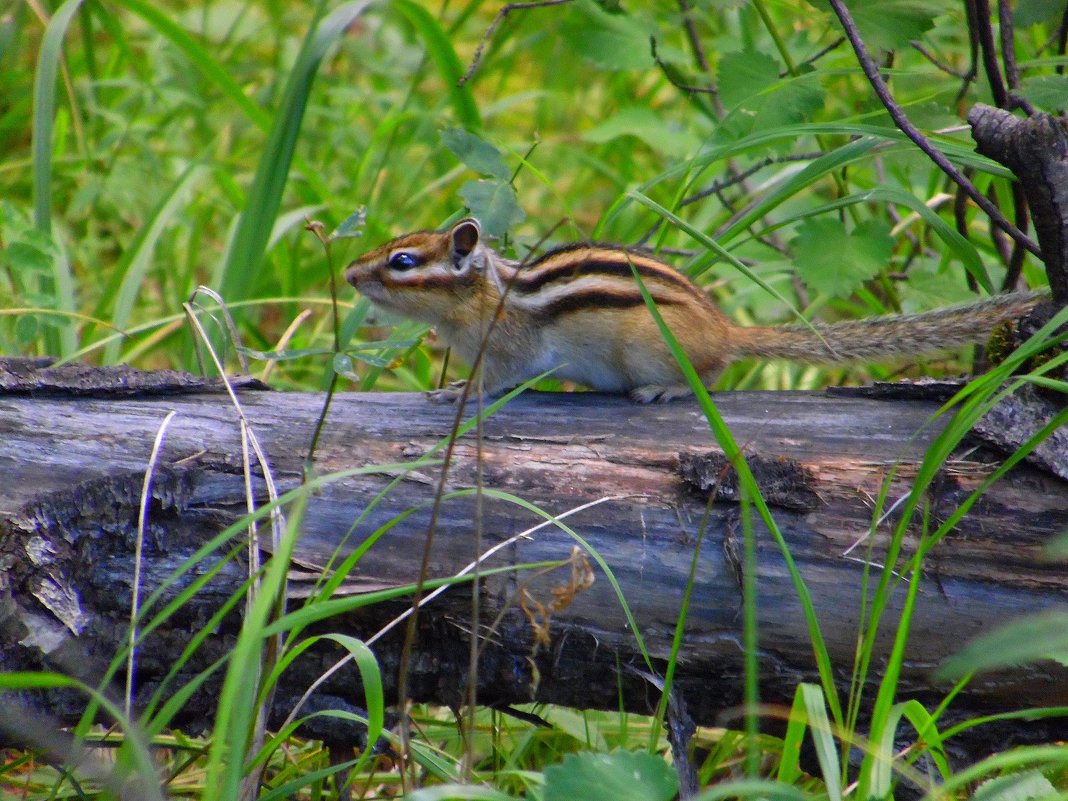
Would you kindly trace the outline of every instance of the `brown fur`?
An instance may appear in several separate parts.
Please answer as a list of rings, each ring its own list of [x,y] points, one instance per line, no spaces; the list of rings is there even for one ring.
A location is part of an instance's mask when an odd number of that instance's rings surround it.
[[[690,392],[649,311],[633,274],[637,275],[707,386],[730,361],[750,357],[826,363],[914,356],[984,340],[997,324],[1022,316],[1046,296],[1040,293],[1015,293],[921,314],[888,316],[828,325],[753,327],[736,326],[688,277],[647,255],[609,246],[578,244],[551,251],[525,267],[503,258],[483,244],[477,221],[463,220],[447,231],[409,233],[357,259],[345,270],[346,279],[373,302],[389,310],[437,326],[440,335],[471,364],[481,351],[483,384],[488,392],[507,389],[552,368],[562,378],[605,391],[626,391],[639,401],[664,400]],[[419,265],[403,271],[390,266],[390,258],[402,251],[419,256]]]

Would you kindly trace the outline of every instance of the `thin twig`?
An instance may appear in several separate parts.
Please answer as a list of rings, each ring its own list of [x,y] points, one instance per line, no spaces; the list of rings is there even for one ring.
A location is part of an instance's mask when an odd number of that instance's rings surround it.
[[[692,7],[689,0],[677,0],[682,15],[688,41],[692,50],[696,67],[706,75],[710,75],[710,66],[698,33],[692,12]]]
[[[716,194],[741,182],[763,169],[776,164],[800,161],[811,161],[824,154],[817,152],[812,152],[775,157],[768,157],[738,173],[728,178],[714,181],[709,187],[683,199],[679,203],[680,207],[694,203],[711,195]]]
[[[976,28],[983,64],[996,106],[1000,108],[1007,108],[1008,100],[1008,93],[998,67],[995,41],[993,31],[990,22],[991,13],[988,0],[967,0],[974,5]]]
[[[971,0],[966,0],[964,4],[966,15],[966,20],[969,42],[969,68],[955,99],[954,106],[959,106],[967,95],[971,85],[978,75],[979,44],[978,33],[978,24],[974,6]]]
[[[410,734],[407,704],[409,671],[412,651],[414,647],[420,602],[429,576],[430,556],[456,443],[455,432],[459,430],[469,396],[478,379],[481,390],[481,366],[491,336],[499,320],[513,282],[518,275],[516,271],[502,293],[496,310],[492,315],[483,335],[480,348],[471,366],[471,379],[464,384],[461,396],[456,400],[456,412],[451,429],[453,434],[449,439],[443,455],[440,478],[431,509],[418,577],[413,595],[412,612],[407,625],[399,659],[397,686],[397,699],[401,714],[399,729],[399,737],[402,763],[400,772],[402,788],[406,793],[408,789],[408,767]],[[565,221],[561,220],[548,231],[537,245],[541,245]]]
[[[1019,70],[1016,62],[1014,38],[1014,28],[1012,16],[1012,9],[1006,0],[999,0],[998,5],[999,27],[1001,43],[1002,59],[1005,77],[1010,92],[1019,88],[1020,80]]]
[[[304,228],[316,236],[323,248],[328,272],[328,283],[331,299],[333,339],[333,354],[340,354],[340,317],[337,305],[336,271],[332,262],[331,238],[324,235],[322,222],[308,220]],[[331,363],[331,375],[324,400],[312,434],[304,464],[304,474],[305,480],[312,473],[315,453],[339,381],[339,374]]]
[[[967,196],[958,185],[957,190],[954,194],[954,201],[953,210],[955,226],[958,233],[967,240],[970,236],[970,233],[967,221]],[[968,288],[974,292],[979,288],[977,282],[971,271],[966,271],[965,278]]]
[[[959,79],[969,82],[974,78],[973,74],[970,78],[968,73],[957,70],[938,59],[935,55],[925,48],[923,44],[913,39],[909,44],[926,59],[937,68],[946,73]]]
[[[486,45],[492,37],[499,25],[510,12],[518,10],[525,10],[534,8],[559,5],[571,2],[574,0],[538,0],[534,2],[524,2],[510,3],[501,9],[490,24],[479,43],[468,69],[462,77],[458,80],[457,85],[462,86],[472,77],[480,62]]]
[[[1000,260],[1003,264],[1007,264],[1010,258],[1012,245],[1003,232],[996,228],[991,228],[989,233],[993,245],[998,254]],[[988,189],[987,196],[992,202],[996,202],[996,193],[992,184]]]
[[[813,55],[808,57],[801,62],[800,66],[807,66],[813,64],[824,56],[836,49],[847,39],[843,36],[836,39],[832,42],[819,50]],[[780,76],[785,78],[785,75]]]
[[[1000,36],[1001,40],[1002,61],[1009,92],[1007,105],[1009,109],[1020,108],[1029,116],[1037,115],[1037,109],[1028,101],[1017,93],[1020,83],[1019,69],[1016,61],[1013,18],[1012,9],[1007,0],[999,0],[998,7]]]
[[[911,123],[901,107],[896,103],[871,56],[849,11],[841,0],[830,0],[830,4],[838,17],[855,52],[860,65],[876,93],[899,129],[904,133],[989,216],[992,223],[1000,228],[1034,255],[1041,258],[1041,248],[1006,219],[1000,210],[977,190],[970,180],[954,166],[942,152],[935,148],[917,128]]]
[[[1063,55],[1068,45],[1068,8],[1067,6],[1062,17],[1057,33],[1057,42],[1058,44],[1057,53]],[[1064,63],[1059,63],[1056,69],[1057,73],[1063,75],[1065,68]]]
[[[1018,243],[1014,242],[1003,286],[1003,291],[1011,291],[1015,289],[1021,274],[1026,252]],[[1029,208],[1023,186],[1018,182],[1013,182],[1011,186],[1016,214],[1015,223],[1020,230],[1026,232],[1029,225]]]

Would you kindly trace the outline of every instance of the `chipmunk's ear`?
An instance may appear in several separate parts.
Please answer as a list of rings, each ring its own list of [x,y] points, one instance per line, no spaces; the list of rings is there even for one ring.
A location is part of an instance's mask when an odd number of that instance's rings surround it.
[[[457,264],[471,254],[478,245],[481,234],[481,228],[477,219],[467,218],[456,223],[450,232],[450,246],[454,264]]]

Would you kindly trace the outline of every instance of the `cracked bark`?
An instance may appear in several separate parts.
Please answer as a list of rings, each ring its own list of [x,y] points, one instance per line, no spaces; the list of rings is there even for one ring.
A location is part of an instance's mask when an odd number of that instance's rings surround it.
[[[225,396],[184,391],[178,396],[0,396],[0,671],[54,667],[99,681],[102,667],[126,639],[139,494],[156,430],[168,411],[176,410],[154,478],[145,549],[143,598],[206,541],[242,514],[245,494],[235,413]],[[525,394],[485,422],[481,449],[483,486],[521,497],[556,515],[597,499],[612,498],[565,521],[609,563],[659,670],[666,658],[709,491],[714,493],[676,684],[691,716],[701,724],[727,721],[742,692],[739,580],[740,512],[712,437],[694,402],[645,407],[598,394]],[[931,418],[940,404],[923,400],[886,402],[837,393],[717,393],[719,408],[755,465],[778,523],[812,595],[842,689],[847,687],[861,602],[864,548],[846,551],[867,533],[881,483],[890,479],[889,503],[907,494],[926,447],[946,423]],[[1013,617],[1063,606],[1068,599],[1066,571],[1043,559],[1043,549],[1068,518],[1068,482],[1038,467],[1020,465],[998,481],[926,561],[901,693],[934,704],[946,688],[933,682],[932,670],[970,638]],[[612,586],[598,568],[594,585],[551,617],[548,646],[535,647],[533,627],[514,600],[521,585],[547,605],[565,573],[533,577],[518,565],[567,558],[575,541],[551,525],[502,551],[487,567],[517,566],[482,580],[480,703],[496,706],[537,700],[588,708],[652,710],[659,698]],[[337,596],[410,582],[418,570],[439,468],[423,466],[410,475],[397,468],[335,480],[313,496],[301,525],[290,605],[297,606],[335,553],[348,554],[378,528],[414,508],[369,549]],[[316,460],[318,475],[355,467],[411,462],[447,436],[455,411],[413,395],[354,394],[336,396]],[[779,549],[756,517],[762,699],[787,704],[798,681],[818,680],[805,625]],[[470,625],[468,590],[449,591],[423,611],[411,685],[415,699],[454,705],[463,703]],[[144,643],[138,657],[137,700],[147,702],[185,644],[245,578],[240,541],[204,559],[197,572],[220,566],[216,576]],[[322,395],[243,392],[242,407],[266,450],[281,491],[296,486]],[[1051,662],[977,678],[950,708],[953,716],[1068,702],[1068,668]],[[1002,458],[975,439],[946,464],[927,498],[932,520],[943,520]],[[474,498],[466,495],[443,503],[431,557],[432,576],[449,576],[473,558]],[[541,517],[504,499],[484,497],[482,515],[486,547],[542,522]],[[1008,740],[1068,736],[1063,720],[978,728],[959,741],[964,748],[1003,748]],[[325,646],[310,651],[287,672],[277,695],[281,710],[341,654]],[[314,628],[366,637],[406,605],[400,600],[329,619]],[[208,639],[179,678],[186,679],[232,648],[240,617],[236,611]],[[85,699],[66,691],[21,696],[26,705],[68,723],[80,713]],[[479,450],[470,434],[458,442],[448,487],[474,487]],[[315,703],[348,706],[359,698],[356,672],[343,669],[326,684]],[[217,684],[210,679],[174,722],[194,730],[209,724]],[[393,691],[399,642],[392,634],[375,645],[389,694]],[[872,539],[871,561],[882,561],[889,522]],[[875,666],[890,648],[891,625],[880,634]],[[166,590],[172,599],[191,579],[187,576]],[[372,502],[397,475],[403,477],[376,505]],[[906,589],[895,590],[891,620]]]

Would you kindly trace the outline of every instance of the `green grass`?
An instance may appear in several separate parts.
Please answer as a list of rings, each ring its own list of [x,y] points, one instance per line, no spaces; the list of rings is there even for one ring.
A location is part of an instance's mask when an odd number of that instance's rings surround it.
[[[592,0],[513,13],[482,41],[500,5],[480,2],[154,4],[138,0],[68,2],[51,7],[16,3],[0,16],[0,352],[196,370],[201,345],[182,308],[202,284],[219,293],[236,322],[242,354],[281,389],[417,390],[438,386],[444,370],[441,349],[421,326],[381,318],[335,279],[347,259],[395,234],[455,220],[478,179],[515,205],[474,210],[508,221],[507,248],[520,257],[560,221],[554,240],[647,241],[701,283],[734,319],[747,324],[931,309],[1001,286],[1010,262],[974,208],[955,218],[948,182],[886,118],[846,46],[812,59],[838,36],[836,22],[805,1],[700,4],[690,38],[674,2],[596,5]],[[885,799],[902,775],[923,784],[915,762],[928,757],[942,785],[926,787],[930,799],[962,798],[985,778],[1016,784],[987,785],[987,798],[1036,798],[1068,783],[1068,755],[1055,747],[1010,750],[957,770],[944,759],[943,738],[978,721],[946,726],[952,694],[935,710],[899,700],[897,682],[924,557],[983,492],[982,487],[942,523],[929,519],[921,492],[1035,342],[956,398],[957,416],[931,447],[890,543],[887,566],[910,578],[903,614],[890,620],[887,602],[900,580],[889,569],[868,574],[872,598],[855,599],[861,620],[855,664],[832,666],[805,583],[712,397],[694,385],[710,428],[742,476],[747,549],[758,517],[782,550],[809,630],[820,685],[799,685],[784,740],[758,735],[756,586],[745,583],[746,715],[741,731],[699,730],[701,797]],[[174,794],[232,799],[251,770],[263,770],[264,797],[334,798],[338,778],[351,768],[357,798],[399,789],[386,759],[366,754],[332,767],[322,747],[285,733],[257,744],[255,717],[288,660],[311,644],[303,635],[310,622],[393,594],[329,600],[329,589],[354,569],[376,536],[343,562],[316,602],[285,615],[276,602],[306,493],[337,477],[310,476],[307,486],[282,499],[289,517],[232,654],[192,680],[179,673],[227,610],[245,601],[242,587],[178,658],[171,675],[136,721],[125,721],[116,759],[122,770],[148,778],[154,758]],[[552,797],[565,757],[621,749],[667,755],[662,717],[535,708],[552,725],[546,730],[479,708],[463,740],[450,713],[417,707],[412,754],[431,784],[419,797]],[[962,108],[989,99],[983,82],[964,88],[906,44],[915,37],[959,69],[968,63],[964,10],[949,2],[939,15],[900,3],[901,18],[868,14],[865,34],[897,50],[885,72],[900,103],[948,156],[1012,214],[1006,169],[978,155],[960,125]],[[739,363],[723,373],[721,388],[811,388],[893,376],[956,373],[968,363],[960,354],[909,365],[824,368]],[[62,773],[27,754],[12,754],[0,772],[0,792],[44,798],[94,796],[93,780]],[[226,676],[211,737],[189,738],[167,729],[189,695],[214,674]],[[1036,21],[1016,33],[1026,77],[1053,78],[1059,59],[1033,59],[1057,23],[1031,8]],[[173,614],[224,564],[220,561],[165,604],[160,590],[145,598],[136,625],[141,638]],[[458,126],[486,141],[500,158],[485,174],[457,160],[441,131]],[[219,309],[201,292],[191,307],[230,370],[239,362]],[[339,639],[361,669],[371,730],[384,726],[372,648]],[[828,221],[870,259],[817,258],[805,238]],[[218,534],[181,568],[189,572],[205,558],[236,559],[249,520]],[[876,692],[866,692],[877,637],[891,630],[895,644]],[[313,218],[331,232],[361,208],[366,213],[354,235],[323,242],[303,228]],[[796,752],[806,734],[815,742],[821,776],[802,774]],[[66,685],[63,676],[8,674],[3,686]],[[920,550],[905,560],[901,547],[909,525],[920,531]],[[1021,270],[1027,283],[1042,285],[1041,265],[1028,255]],[[665,681],[670,685],[686,620],[683,607]],[[851,692],[836,690],[831,668],[853,671]],[[745,180],[703,195],[713,183],[750,170]],[[718,86],[717,96],[678,88],[672,82]],[[107,678],[120,675],[129,653],[119,647]],[[445,790],[466,775],[489,788]],[[958,690],[977,665],[964,654]],[[1037,373],[1022,381],[1064,388]],[[94,705],[110,703],[93,688],[84,688]],[[87,739],[117,737],[82,727]],[[649,54],[651,34],[663,67]],[[465,375],[453,360],[447,378]],[[481,61],[460,85],[478,50]],[[543,515],[523,498],[508,500]]]

